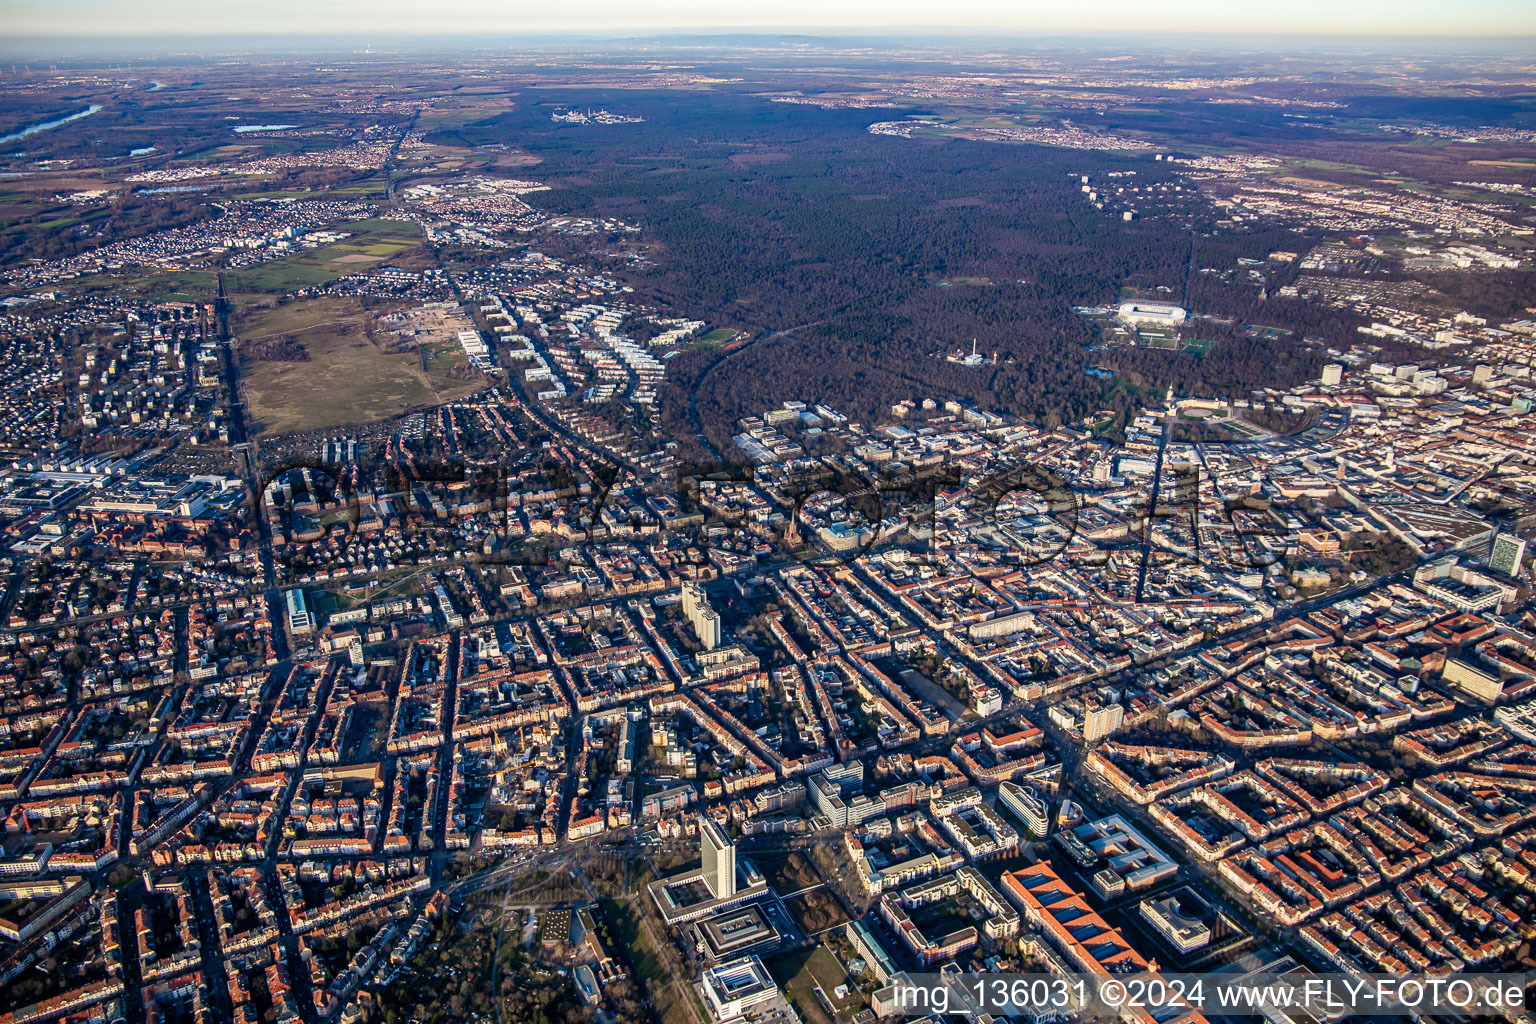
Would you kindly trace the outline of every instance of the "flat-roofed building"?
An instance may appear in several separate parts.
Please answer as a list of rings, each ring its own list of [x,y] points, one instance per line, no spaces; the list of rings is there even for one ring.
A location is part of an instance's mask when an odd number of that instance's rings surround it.
[[[860,920],[852,920],[846,926],[845,933],[850,943],[858,954],[863,958],[869,971],[881,985],[887,984],[897,973],[897,968],[893,960],[875,935]]]
[[[674,927],[705,918],[731,907],[751,902],[770,893],[766,879],[750,860],[739,860],[736,865],[738,876],[733,893],[730,897],[716,897],[704,879],[704,870],[698,869],[648,883],[647,889],[666,924]]]
[[[701,977],[700,986],[708,1009],[718,1024],[726,1024],[743,1018],[750,1009],[778,998],[778,988],[758,956],[747,956],[707,969]]]
[[[763,955],[778,945],[781,936],[755,904],[728,909],[696,923],[694,927],[697,935],[700,949],[709,962],[721,962],[749,955]]]
[[[1202,919],[1208,907],[1187,886],[1176,891],[1142,901],[1138,908],[1140,915],[1178,952],[1187,954],[1208,945],[1211,938],[1210,928]]]
[[[1486,703],[1493,703],[1503,695],[1504,682],[1496,675],[1480,667],[1459,658],[1451,658],[1446,661],[1442,675],[1444,681],[1453,685],[1462,691]]]
[[[314,628],[314,621],[303,589],[296,588],[284,592],[284,604],[289,634],[302,635],[312,632]]]
[[[1118,702],[1087,710],[1084,716],[1083,727],[1083,735],[1085,743],[1092,744],[1112,734],[1120,728],[1124,720],[1124,709]]]
[[[1107,899],[1125,892],[1147,888],[1173,878],[1177,873],[1177,864],[1122,816],[1115,814],[1057,834],[1057,842],[1083,868],[1101,865],[1091,878],[1095,888]]]
[[[831,765],[806,780],[806,792],[813,806],[830,820],[832,827],[840,829],[855,827],[864,821],[884,813],[886,808],[884,800],[878,797],[872,799],[859,792],[849,799],[843,795],[848,791],[862,787],[863,767],[859,761],[840,765]]]

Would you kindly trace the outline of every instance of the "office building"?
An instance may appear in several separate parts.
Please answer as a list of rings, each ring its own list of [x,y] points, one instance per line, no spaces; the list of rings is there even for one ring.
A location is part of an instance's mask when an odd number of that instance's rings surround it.
[[[1208,945],[1211,939],[1211,930],[1201,918],[1208,910],[1203,901],[1187,886],[1174,892],[1142,901],[1138,907],[1140,915],[1179,953],[1187,954]]]
[[[998,713],[1002,709],[1003,703],[1001,691],[994,687],[977,687],[972,694],[972,706],[978,715],[985,717]]]
[[[748,956],[710,968],[702,974],[700,986],[713,1019],[723,1024],[743,1018],[752,1008],[774,1000],[779,994],[777,986],[758,957]]]
[[[732,907],[694,924],[693,931],[697,937],[696,946],[711,964],[736,959],[749,955],[766,955],[776,948],[780,940],[779,934],[757,906],[749,905],[741,907]]]
[[[1489,569],[1506,576],[1516,576],[1519,572],[1525,556],[1527,542],[1513,535],[1501,533],[1494,538],[1489,561]]]
[[[314,628],[314,621],[310,611],[305,593],[302,589],[293,589],[284,593],[284,601],[288,630],[290,634],[296,636],[311,633]]]
[[[1045,838],[1049,830],[1049,806],[1043,796],[1033,789],[1010,781],[1004,781],[998,789],[998,802],[1016,816],[1024,824],[1029,835],[1036,840]]]
[[[1460,658],[1448,658],[1442,672],[1442,680],[1474,698],[1491,704],[1503,697],[1504,681],[1496,674]]]
[[[1056,838],[1058,843],[1080,868],[1095,869],[1089,880],[1104,899],[1111,899],[1124,892],[1151,888],[1175,877],[1179,866],[1169,856],[1153,844],[1121,815],[1115,814],[1068,830],[1058,831]]]
[[[722,828],[712,820],[706,818],[701,821],[700,836],[703,878],[710,891],[716,899],[730,899],[736,892],[736,858],[734,845]]]

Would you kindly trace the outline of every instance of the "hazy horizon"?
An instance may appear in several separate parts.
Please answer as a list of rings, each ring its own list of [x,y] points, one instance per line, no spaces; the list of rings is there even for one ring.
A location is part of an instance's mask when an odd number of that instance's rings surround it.
[[[50,39],[244,37],[321,37],[520,36],[561,34],[594,38],[655,33],[713,33],[758,32],[826,35],[910,33],[1191,34],[1203,35],[1470,38],[1536,35],[1536,5],[1510,0],[1471,0],[1453,7],[1421,0],[1397,3],[1386,0],[1299,0],[1283,7],[1240,7],[1213,0],[1141,3],[1130,0],[1109,0],[1088,10],[1041,3],[1007,5],[987,0],[962,0],[946,6],[942,23],[936,25],[934,7],[913,0],[819,2],[788,0],[771,8],[732,12],[695,0],[666,0],[641,7],[616,0],[592,0],[577,19],[564,9],[503,4],[489,0],[447,0],[428,9],[402,0],[338,0],[322,5],[276,0],[227,8],[182,0],[158,0],[129,6],[100,0],[12,0],[0,20],[8,36]]]
[[[1161,31],[1028,31],[1023,29],[986,34],[973,28],[883,27],[878,30],[834,27],[802,28],[703,26],[649,31],[549,31],[518,33],[297,33],[285,31],[222,33],[111,34],[11,33],[0,38],[0,57],[16,62],[82,59],[156,59],[174,56],[210,57],[246,53],[345,53],[384,57],[393,53],[456,52],[498,53],[513,47],[556,50],[600,45],[617,50],[672,48],[761,49],[777,47],[807,52],[864,49],[884,41],[899,42],[905,52],[928,50],[973,55],[986,52],[1075,50],[1155,53],[1176,49],[1187,55],[1236,53],[1317,56],[1348,53],[1381,56],[1444,57],[1461,54],[1516,56],[1529,52],[1536,36],[1503,34],[1460,35],[1388,35]]]

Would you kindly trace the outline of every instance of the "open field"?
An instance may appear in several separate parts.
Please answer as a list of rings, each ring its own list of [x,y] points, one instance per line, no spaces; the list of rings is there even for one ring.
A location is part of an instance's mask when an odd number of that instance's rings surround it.
[[[116,294],[135,294],[157,301],[211,302],[217,294],[217,275],[215,271],[194,269],[170,271],[164,271],[154,268],[131,268],[78,278],[72,285],[77,288],[98,288],[109,289]]]
[[[298,301],[268,309],[253,311],[235,322],[235,335],[245,344],[282,338],[303,346],[310,358],[306,361],[242,361],[241,377],[253,419],[252,430],[260,434],[322,429],[343,424],[372,421],[473,392],[479,388],[478,381],[452,381],[446,376],[447,360],[439,363],[431,374],[424,372],[416,352],[388,353],[368,339],[364,325],[369,315],[357,302],[339,297]]]
[[[380,219],[369,219],[338,225],[337,230],[348,232],[353,236],[341,242],[255,266],[230,275],[238,291],[284,291],[323,283],[362,269],[417,246],[419,242],[416,226],[410,222]]]
[[[385,177],[381,174],[375,174],[329,190],[324,193],[328,197],[339,198],[380,200],[386,197]]]

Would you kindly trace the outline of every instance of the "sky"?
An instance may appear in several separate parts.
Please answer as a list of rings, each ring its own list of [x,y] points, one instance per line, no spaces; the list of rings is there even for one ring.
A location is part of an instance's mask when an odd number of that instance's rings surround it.
[[[556,33],[608,34],[702,30],[878,33],[883,30],[1009,31],[1020,34],[1131,33],[1393,36],[1536,36],[1536,2],[1529,0],[1115,0],[1063,4],[1060,0],[921,0],[775,0],[770,4],[731,4],[713,0],[589,0],[565,5],[519,0],[0,0],[0,36],[137,37],[259,35],[316,35],[354,37],[362,41],[401,36],[457,36]]]

